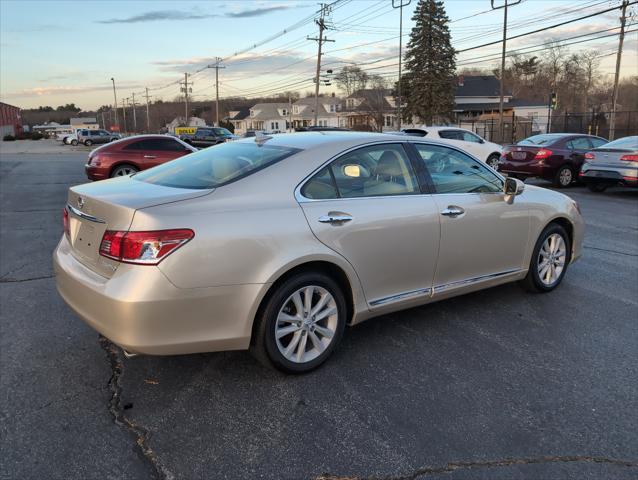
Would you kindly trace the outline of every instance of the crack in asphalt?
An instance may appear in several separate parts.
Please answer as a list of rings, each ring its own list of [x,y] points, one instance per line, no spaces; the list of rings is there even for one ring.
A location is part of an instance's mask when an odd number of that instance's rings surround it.
[[[584,248],[611,253],[622,255],[630,256],[634,257],[638,257],[638,254],[631,253],[608,249],[601,248],[588,245],[584,245]]]
[[[325,474],[319,476],[314,480],[415,480],[419,477],[423,476],[450,473],[458,470],[501,467],[516,465],[527,465],[549,463],[565,463],[576,462],[599,463],[609,464],[626,467],[638,468],[638,462],[601,457],[591,456],[550,456],[516,459],[509,459],[485,461],[452,462],[440,467],[428,467],[420,469],[410,474],[398,476],[370,477],[348,476],[344,476]]]
[[[115,424],[124,429],[133,436],[138,452],[141,456],[151,467],[155,477],[159,480],[173,480],[175,477],[163,464],[157,455],[148,444],[149,432],[143,427],[124,415],[123,408],[121,404],[122,386],[121,380],[124,366],[121,357],[119,348],[104,337],[100,335],[99,339],[100,345],[106,353],[112,372],[108,385],[112,395],[109,401],[108,409],[114,419]]]
[[[0,278],[0,283],[19,283],[40,280],[45,279],[49,279],[55,277],[55,274],[51,274],[49,275],[41,276],[25,278],[24,279],[8,278]]]

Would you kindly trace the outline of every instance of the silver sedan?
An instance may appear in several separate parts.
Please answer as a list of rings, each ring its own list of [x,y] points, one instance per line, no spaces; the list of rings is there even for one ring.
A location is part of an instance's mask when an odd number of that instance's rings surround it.
[[[87,323],[130,354],[167,355],[249,348],[261,361],[289,372],[304,372],[319,366],[334,352],[347,326],[387,313],[518,280],[531,291],[550,292],[560,284],[570,263],[582,254],[583,222],[577,204],[565,195],[506,178],[458,148],[422,138],[348,132],[317,132],[255,137],[212,147],[134,175],[70,188],[63,213],[65,231],[53,255],[58,290],[70,307]]]

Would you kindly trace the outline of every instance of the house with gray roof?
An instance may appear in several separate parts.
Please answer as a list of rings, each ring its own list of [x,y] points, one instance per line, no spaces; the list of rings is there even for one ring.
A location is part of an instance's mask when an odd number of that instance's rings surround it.
[[[339,127],[338,116],[338,112],[341,111],[341,99],[333,95],[331,96],[322,96],[318,98],[318,104],[317,125],[327,127]],[[314,118],[316,102],[314,97],[306,97],[295,102],[292,107],[292,118],[293,128],[297,128],[306,127],[314,125]]]

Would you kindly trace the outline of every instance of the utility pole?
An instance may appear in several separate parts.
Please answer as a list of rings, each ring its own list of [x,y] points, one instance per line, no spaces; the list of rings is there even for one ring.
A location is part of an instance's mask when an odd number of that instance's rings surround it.
[[[126,112],[125,103],[128,99],[123,99],[122,102],[123,113],[124,123],[124,132],[128,131],[127,130],[126,116]]]
[[[289,96],[289,111],[288,109],[289,125],[287,130],[289,134],[290,133],[293,131],[292,118],[292,97]]]
[[[188,73],[184,73],[184,82],[180,84],[184,86],[180,89],[184,92],[185,98],[185,126],[188,126],[189,122],[189,121],[188,98],[189,88],[191,92],[193,87],[189,87]],[[192,85],[192,83],[189,84]]]
[[[408,6],[411,2],[411,0],[392,0],[392,8],[398,8],[400,12],[399,57],[398,85],[397,106],[397,130],[401,130],[402,117],[401,110],[402,99],[401,90],[402,59],[402,11],[403,7]]]
[[[150,133],[151,128],[150,127],[150,113],[148,87],[145,88],[146,106],[146,111],[147,129],[147,133]]]
[[[133,125],[134,132],[137,132],[136,113],[136,109],[135,94],[136,93],[132,92],[132,101],[133,117],[133,121],[134,127]]]
[[[215,58],[216,63],[207,66],[207,68],[215,68],[215,78],[216,98],[215,109],[216,113],[216,117],[215,126],[220,127],[219,118],[219,83],[218,79],[219,69],[227,68],[219,65],[222,60],[219,56]]]
[[[618,93],[618,87],[622,53],[626,20],[626,10],[629,3],[629,0],[624,0],[622,5],[621,26],[617,56],[614,84],[612,98],[612,110],[610,115],[609,132],[609,140],[612,141],[615,137],[615,130],[616,116]]]
[[[319,34],[318,38],[313,38],[307,37],[307,40],[318,41],[318,50],[315,83],[315,97],[314,120],[314,125],[317,126],[318,122],[319,94],[320,75],[321,67],[322,44],[325,42],[334,42],[334,40],[330,40],[324,37],[323,31],[328,28],[325,23],[325,15],[329,13],[331,9],[330,5],[325,4],[321,4],[320,18],[314,22],[319,26]]]
[[[116,125],[118,125],[118,130],[119,128],[119,123],[117,113],[117,106],[118,106],[116,93],[115,82],[113,76],[111,79],[113,84],[114,102],[115,122]]]
[[[105,120],[104,111],[101,112],[102,122],[102,128],[106,130],[106,124]]]
[[[522,1],[520,0],[510,2],[507,0],[504,1],[504,5],[498,6],[493,5],[495,0],[491,0],[491,7],[493,10],[503,8],[504,10],[504,25],[503,30],[502,53],[502,57],[500,75],[500,91],[499,112],[500,134],[501,143],[504,139],[504,117],[503,113],[504,93],[504,82],[505,66],[506,50],[507,28],[507,19],[508,7],[518,4]]]

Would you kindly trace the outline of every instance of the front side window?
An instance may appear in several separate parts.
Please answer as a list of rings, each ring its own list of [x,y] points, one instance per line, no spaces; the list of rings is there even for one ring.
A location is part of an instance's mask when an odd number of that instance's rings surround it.
[[[440,146],[421,144],[414,145],[425,164],[437,193],[441,194],[448,193],[481,193],[500,192],[503,188],[502,181],[487,168],[467,155],[456,150]]]
[[[176,188],[199,189],[209,189],[218,187],[247,176],[273,164],[298,152],[295,148],[263,144],[259,144],[252,142],[237,142],[220,144],[136,174],[133,178],[139,181]]]
[[[420,193],[420,189],[410,161],[402,145],[398,144],[383,144],[360,148],[348,153],[335,160],[327,167],[323,169],[304,185],[301,192],[305,197],[313,199],[342,198],[348,198],[416,194]]]
[[[567,142],[567,148],[571,150],[586,150],[591,148],[590,142],[587,137],[577,137]]]
[[[610,143],[605,140],[600,138],[590,138],[590,141],[595,149],[602,146],[608,143]],[[634,144],[634,148],[638,148],[638,140],[634,139],[633,144]],[[627,137],[626,139],[621,139],[626,141],[631,139],[631,137]],[[628,144],[631,142],[627,142]]]
[[[232,135],[230,131],[224,128],[217,128],[213,129],[216,135],[221,136],[230,136]]]

